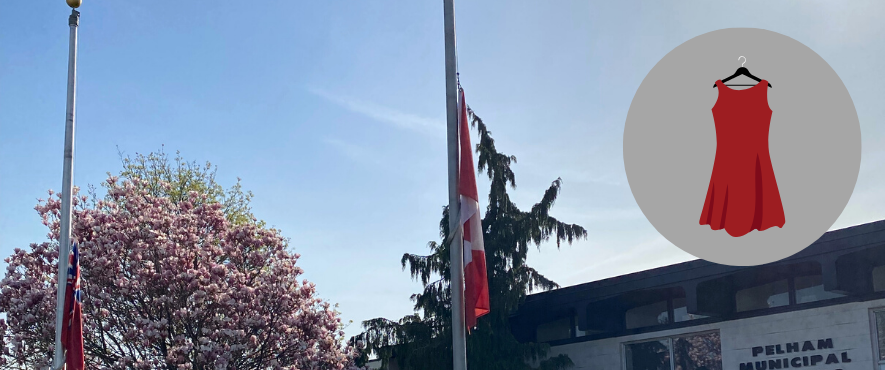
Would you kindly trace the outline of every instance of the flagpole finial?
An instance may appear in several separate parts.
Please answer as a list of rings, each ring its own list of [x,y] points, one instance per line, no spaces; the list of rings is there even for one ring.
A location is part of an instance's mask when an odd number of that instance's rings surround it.
[[[66,0],[67,5],[68,5],[72,8],[77,8],[81,6],[82,2],[82,0]]]

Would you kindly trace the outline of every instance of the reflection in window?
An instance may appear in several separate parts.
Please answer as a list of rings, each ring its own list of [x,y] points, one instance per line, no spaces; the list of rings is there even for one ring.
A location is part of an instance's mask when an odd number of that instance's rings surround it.
[[[674,370],[722,370],[721,349],[720,337],[718,332],[711,332],[689,336],[674,338],[673,342],[674,362]]]
[[[665,324],[669,322],[669,318],[667,301],[661,301],[655,303],[630,309],[626,311],[626,328],[629,329]]]
[[[626,365],[626,370],[670,370],[671,366],[670,357],[669,340],[660,340],[638,343],[634,343],[625,345]]]
[[[578,326],[579,319],[578,319],[577,315],[575,315],[574,320],[575,328],[574,326],[575,333],[575,337],[579,337],[598,334],[606,333],[606,331],[604,330],[595,330],[591,329],[585,330],[581,330]]]
[[[881,266],[878,266],[872,269],[872,276],[874,291],[878,292],[885,291],[885,265]]]
[[[709,316],[694,314],[688,314],[687,309],[686,298],[673,298],[674,316],[674,322],[680,322],[698,319],[701,318],[705,318]]]
[[[789,285],[787,279],[741,290],[736,293],[737,312],[776,307],[789,305]]]
[[[545,323],[538,325],[536,334],[538,342],[547,342],[557,340],[571,338],[571,317],[566,317],[555,321]]]
[[[578,337],[594,334],[595,334],[595,332],[591,330],[586,330],[588,331],[581,330],[578,326],[579,319],[578,318],[576,314],[573,323],[574,321],[575,329],[574,327],[575,332],[575,336]]]
[[[719,331],[697,334],[693,334],[638,343],[626,344],[624,347],[626,370],[722,370],[721,345]]]
[[[811,276],[803,276],[795,278],[796,300],[798,304],[836,298],[844,296],[845,295],[833,292],[824,291],[822,276],[820,275],[813,275]]]

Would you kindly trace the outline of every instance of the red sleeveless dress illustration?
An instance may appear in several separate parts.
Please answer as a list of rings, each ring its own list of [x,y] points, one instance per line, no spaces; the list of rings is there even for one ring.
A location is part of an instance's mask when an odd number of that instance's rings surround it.
[[[772,112],[768,104],[767,89],[768,82],[763,80],[753,87],[741,90],[730,89],[717,79],[719,97],[711,110],[714,118],[717,144],[713,169],[700,220],[700,225],[708,225],[714,230],[725,229],[730,236],[740,237],[754,230],[762,231],[775,226],[782,227],[786,221],[769,153],[768,144],[769,129]]]

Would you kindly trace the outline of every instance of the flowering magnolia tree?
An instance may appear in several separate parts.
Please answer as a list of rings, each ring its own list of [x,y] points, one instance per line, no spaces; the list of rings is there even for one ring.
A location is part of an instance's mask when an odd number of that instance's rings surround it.
[[[176,201],[144,191],[145,182],[137,178],[122,180],[112,176],[107,181],[108,194],[104,199],[75,195],[72,236],[80,241],[86,362],[88,368],[123,369],[345,369],[352,366],[354,350],[344,344],[341,319],[333,306],[317,297],[314,284],[299,278],[303,271],[295,264],[300,255],[287,252],[287,241],[276,231],[254,222],[232,223],[217,202],[208,201],[206,195],[191,191]],[[0,310],[6,317],[0,324],[1,343],[0,367],[7,369],[33,369],[49,365],[54,344],[56,292],[60,199],[50,191],[50,197],[35,207],[49,231],[50,242],[30,245],[30,250],[17,249],[7,260],[7,272],[0,285]],[[169,182],[159,181],[160,189],[171,190]]]

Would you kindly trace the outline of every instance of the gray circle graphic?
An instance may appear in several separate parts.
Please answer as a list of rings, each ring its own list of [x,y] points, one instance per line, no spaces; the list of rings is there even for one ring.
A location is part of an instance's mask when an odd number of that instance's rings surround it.
[[[857,113],[848,91],[834,70],[814,51],[792,38],[768,30],[745,28],[712,31],[687,41],[664,56],[645,77],[634,96],[627,116],[624,134],[624,162],[630,188],[641,210],[656,229],[673,244],[696,257],[720,264],[746,266],[770,263],[797,253],[815,241],[832,226],[846,205],[856,184],[861,158],[861,135]],[[769,82],[773,87],[766,87],[771,115],[768,148],[784,212],[785,225],[734,237],[723,230],[714,230],[700,221],[716,156],[717,140],[712,109],[718,98],[719,88],[713,88],[716,81],[732,75],[742,64],[754,75]],[[727,84],[756,84],[748,77],[738,77]]]

